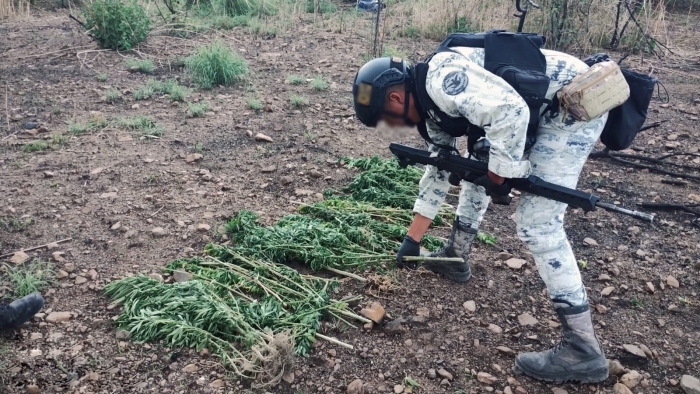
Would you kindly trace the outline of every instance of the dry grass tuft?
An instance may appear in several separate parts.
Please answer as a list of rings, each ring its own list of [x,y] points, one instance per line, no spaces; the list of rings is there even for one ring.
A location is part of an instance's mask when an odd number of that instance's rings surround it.
[[[20,16],[28,16],[30,12],[30,0],[0,0],[0,20]]]

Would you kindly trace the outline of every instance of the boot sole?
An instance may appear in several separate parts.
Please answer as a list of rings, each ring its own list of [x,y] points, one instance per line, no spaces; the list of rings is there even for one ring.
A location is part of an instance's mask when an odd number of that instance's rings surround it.
[[[443,270],[429,268],[425,267],[432,272],[437,273],[442,275],[447,279],[454,282],[459,283],[464,283],[470,280],[471,278],[471,273],[459,275],[456,275],[452,272],[448,273],[441,271]]]
[[[518,375],[526,375],[534,379],[540,380],[552,383],[559,384],[567,382],[594,383],[599,383],[606,380],[609,376],[609,370],[607,366],[598,368],[591,371],[583,372],[579,372],[571,374],[566,378],[562,378],[556,375],[549,375],[537,373],[533,371],[530,371],[518,365],[517,360],[515,364],[512,368],[513,372]]]

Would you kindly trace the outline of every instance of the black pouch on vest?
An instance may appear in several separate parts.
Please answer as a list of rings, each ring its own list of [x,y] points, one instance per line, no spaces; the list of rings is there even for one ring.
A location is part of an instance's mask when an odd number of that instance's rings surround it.
[[[644,124],[648,114],[648,109],[655,87],[658,82],[656,78],[627,69],[620,69],[630,89],[630,97],[625,103],[609,111],[608,118],[600,137],[601,142],[610,150],[616,151],[628,149]],[[604,61],[610,60],[606,54],[596,54],[584,60],[588,66]]]

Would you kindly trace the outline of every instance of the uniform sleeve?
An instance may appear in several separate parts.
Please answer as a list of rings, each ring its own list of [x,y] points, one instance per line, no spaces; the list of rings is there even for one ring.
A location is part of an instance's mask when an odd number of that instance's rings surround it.
[[[427,166],[419,184],[418,196],[414,205],[413,212],[419,214],[432,220],[438,213],[441,205],[444,201],[451,186],[448,180],[449,173],[445,171],[438,171],[436,167],[432,166]],[[455,147],[456,139],[448,134],[441,131],[436,127],[430,121],[426,121],[428,136],[437,144]],[[428,142],[430,153],[436,153],[440,150],[438,147]]]
[[[437,106],[450,116],[464,116],[474,125],[483,128],[487,138],[491,145],[488,168],[491,172],[506,178],[518,178],[528,176],[531,170],[530,162],[521,160],[523,154],[529,118],[529,110],[525,102],[516,91],[501,78],[494,75],[478,65],[459,58],[458,55],[450,55],[445,61],[431,64],[427,77],[427,91]]]

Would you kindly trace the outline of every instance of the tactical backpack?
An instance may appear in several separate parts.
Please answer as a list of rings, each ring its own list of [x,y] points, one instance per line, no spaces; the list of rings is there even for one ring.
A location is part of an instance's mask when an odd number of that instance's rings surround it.
[[[437,49],[422,62],[415,65],[412,70],[416,88],[416,98],[420,111],[428,116],[439,126],[441,130],[454,137],[467,136],[469,153],[473,153],[475,142],[486,135],[484,129],[473,125],[465,117],[453,118],[441,111],[426,92],[426,80],[429,62],[438,52],[457,52],[450,48],[458,47],[485,48],[484,69],[504,79],[524,100],[530,111],[525,148],[526,152],[534,143],[542,108],[547,103],[547,109],[552,108],[552,102],[545,98],[551,80],[546,74],[546,59],[540,50],[547,40],[544,36],[531,33],[514,33],[503,30],[491,30],[484,33],[453,33],[447,36]],[[418,126],[419,132],[425,140],[443,148],[453,150],[453,148],[434,143],[428,135],[425,123],[421,122]]]

